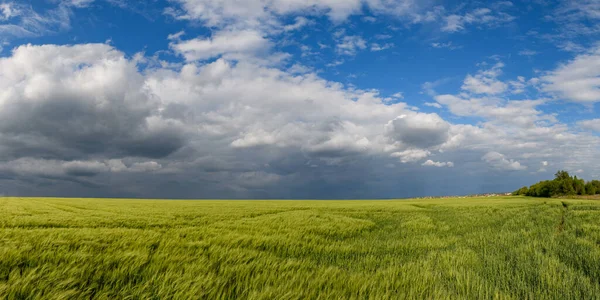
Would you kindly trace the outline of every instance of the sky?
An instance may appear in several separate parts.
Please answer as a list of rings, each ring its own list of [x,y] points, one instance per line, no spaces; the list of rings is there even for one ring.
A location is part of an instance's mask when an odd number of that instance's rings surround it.
[[[544,179],[551,179],[557,170],[565,170],[591,181],[600,175],[600,0],[562,1],[538,0],[509,1],[365,0],[0,0],[0,195],[31,196],[178,198],[278,198],[285,199],[396,198],[512,191]]]

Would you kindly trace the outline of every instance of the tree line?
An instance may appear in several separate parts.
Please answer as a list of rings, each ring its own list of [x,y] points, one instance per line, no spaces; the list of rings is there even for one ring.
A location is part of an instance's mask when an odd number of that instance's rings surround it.
[[[521,195],[535,197],[554,197],[576,195],[593,195],[600,194],[600,181],[594,180],[588,182],[576,176],[572,176],[566,171],[561,170],[556,173],[554,179],[539,182],[529,187],[523,187],[513,193],[513,195]]]

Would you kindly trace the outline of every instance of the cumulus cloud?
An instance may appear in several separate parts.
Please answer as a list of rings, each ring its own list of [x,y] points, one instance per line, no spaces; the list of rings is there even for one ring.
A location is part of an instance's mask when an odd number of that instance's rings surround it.
[[[465,78],[464,83],[462,87],[463,90],[476,94],[488,94],[493,95],[497,94],[502,93],[507,89],[507,84],[499,80],[496,78],[502,74],[502,69],[505,65],[501,62],[497,62],[491,69],[479,71],[476,75],[469,75]]]
[[[452,162],[437,162],[430,160],[428,160],[421,165],[425,166],[442,167],[454,167],[454,163]]]
[[[550,72],[541,78],[544,82],[543,90],[557,94],[561,98],[570,101],[584,103],[594,103],[600,101],[600,48],[595,48],[587,53],[578,55],[572,60],[567,63],[563,64],[555,70]]]
[[[324,79],[311,69],[299,72],[258,63],[246,57],[221,56],[210,61],[191,61],[175,68],[158,66],[142,70],[138,64],[146,59],[139,56],[129,58],[113,47],[103,44],[87,44],[74,46],[22,46],[0,61],[0,167],[11,179],[20,178],[25,182],[44,180],[65,181],[65,190],[75,184],[110,187],[134,195],[168,196],[172,193],[189,197],[312,197],[338,191],[338,196],[367,195],[381,185],[397,186],[398,176],[408,177],[403,182],[407,187],[419,182],[419,175],[434,176],[432,167],[452,167],[455,163],[477,175],[492,169],[519,170],[547,161],[551,166],[579,169],[598,154],[599,139],[588,133],[574,131],[538,110],[545,100],[507,100],[494,95],[475,95],[463,92],[435,96],[437,106],[445,105],[453,116],[479,118],[479,122],[453,123],[439,115],[413,111],[396,93],[392,102],[375,90],[363,90]],[[172,36],[172,43],[180,43],[182,35]],[[351,194],[340,194],[349,186],[355,187]],[[31,188],[42,189],[48,182],[42,182]],[[400,162],[393,170],[387,166]]]
[[[581,128],[597,132],[600,132],[600,119],[593,119],[589,120],[585,120],[577,122],[577,123]]]
[[[536,172],[540,173],[547,172],[547,168],[545,167],[549,166],[549,165],[548,161],[543,161],[542,160],[541,165],[540,169]]]
[[[358,36],[344,36],[336,46],[337,53],[345,55],[352,56],[356,55],[358,51],[363,50],[367,48],[366,41],[362,37]]]
[[[451,113],[457,116],[468,117],[476,117],[485,119],[496,124],[500,124],[511,127],[515,126],[523,128],[532,128],[540,124],[553,124],[559,122],[554,115],[545,113],[538,107],[549,102],[549,99],[528,99],[510,100],[510,98],[504,97],[500,94],[506,94],[508,87],[511,86],[511,94],[522,94],[530,83],[526,81],[524,77],[518,75],[517,80],[512,80],[507,83],[497,79],[503,64],[499,63],[488,70],[483,70],[474,76],[468,74],[461,89],[471,93],[460,93],[455,95],[447,94],[441,94],[439,95],[432,90],[430,92],[435,100],[437,105],[443,105],[447,107]],[[434,106],[426,103],[425,105]]]
[[[449,135],[450,124],[436,114],[415,113],[410,115],[402,115],[389,122],[386,126],[389,136],[396,141],[411,147],[422,148],[428,148],[442,144],[448,139]]]
[[[507,101],[501,98],[487,97],[473,98],[454,95],[439,95],[434,97],[437,102],[446,106],[454,114],[458,116],[465,116],[482,117],[493,121],[499,123],[513,126],[517,125],[521,127],[533,127],[537,123],[542,121],[553,122],[557,121],[555,117],[544,113],[536,107],[546,102],[542,99],[534,100],[511,100]]]
[[[497,152],[491,151],[493,152],[489,152],[482,157],[482,160],[486,162],[491,166],[496,169],[500,170],[511,171],[525,170],[528,167],[522,166],[519,162],[512,159],[508,159],[502,154]]]
[[[3,143],[0,153],[13,157],[36,154],[56,158],[75,158],[93,154],[151,157],[164,157],[182,147],[184,142],[178,121],[162,117],[158,111],[160,102],[146,90],[143,76],[139,73],[135,64],[125,58],[123,54],[104,44],[88,44],[73,46],[37,46],[27,45],[16,48],[11,57],[0,59],[0,104],[1,108],[0,137]]]
[[[149,162],[137,162],[132,164],[130,168],[126,169],[127,170],[131,172],[145,172],[154,171],[158,170],[162,168],[162,165],[156,162],[152,161],[147,161]]]
[[[310,14],[327,15],[333,22],[340,22],[352,15],[361,13],[364,5],[377,14],[384,14],[405,17],[415,20],[419,18],[421,7],[418,3],[408,0],[391,1],[379,0],[350,0],[346,1],[328,0],[276,0],[272,1],[250,0],[241,2],[234,0],[214,1],[192,0],[177,0],[182,9],[168,8],[165,13],[179,19],[195,19],[200,20],[210,27],[222,27],[228,25],[233,25],[240,28],[272,26],[281,25],[278,19],[281,16],[302,12]]]
[[[419,149],[410,149],[399,152],[395,152],[390,155],[393,157],[399,158],[399,160],[403,163],[415,162],[423,159],[429,156],[431,153],[430,151]]]
[[[427,102],[423,104],[426,106],[438,108],[442,108],[442,107],[439,103],[431,102]]]
[[[182,182],[204,180],[203,187],[212,182],[215,193],[238,193],[246,196],[264,192],[265,185],[277,182],[288,187],[305,183],[311,178],[332,172],[338,174],[341,168],[365,169],[364,164],[374,159],[376,165],[386,166],[390,161],[415,162],[427,157],[449,139],[452,125],[437,115],[414,112],[403,102],[389,103],[375,91],[360,90],[325,80],[310,72],[298,74],[242,60],[234,63],[224,58],[205,64],[188,63],[179,69],[151,68],[141,72],[136,64],[137,58],[126,58],[123,53],[106,44],[86,44],[73,46],[39,46],[27,45],[16,48],[11,56],[0,59],[0,134],[0,161],[3,169],[16,176],[47,177],[68,181],[107,183],[106,174],[123,177],[136,173],[175,178]],[[356,180],[354,171],[328,178],[331,185],[341,180]]]
[[[217,57],[224,56],[228,58],[239,58],[248,55],[253,55],[259,52],[265,52],[270,48],[271,44],[260,32],[253,30],[244,30],[240,31],[219,31],[211,38],[199,38],[171,43],[171,48],[180,54],[184,56],[187,61],[204,60]],[[175,39],[181,36],[173,35],[169,39]]]
[[[71,177],[77,177],[82,178],[93,177],[103,173],[119,173],[123,172],[132,173],[146,173],[159,170],[163,167],[154,161],[136,162],[127,166],[119,159],[103,160],[105,161],[91,160],[87,161],[83,160],[66,161],[51,159],[45,159],[28,157],[24,157],[9,161],[0,163],[0,170],[5,172],[28,176],[49,176],[55,178],[69,179]]]
[[[307,17],[296,17],[295,19],[295,23],[286,25],[283,28],[283,30],[287,32],[291,31],[298,30],[308,25],[314,24],[315,22],[306,18]]]

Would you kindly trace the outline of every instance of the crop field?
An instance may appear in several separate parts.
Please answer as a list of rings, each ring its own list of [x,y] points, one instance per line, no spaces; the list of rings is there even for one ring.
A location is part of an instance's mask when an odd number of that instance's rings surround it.
[[[363,299],[409,298],[458,299],[491,298],[505,299],[595,298],[600,296],[600,202],[587,200],[541,199],[518,197],[493,197],[485,198],[376,201],[191,201],[24,198],[0,198],[0,298],[19,299]]]

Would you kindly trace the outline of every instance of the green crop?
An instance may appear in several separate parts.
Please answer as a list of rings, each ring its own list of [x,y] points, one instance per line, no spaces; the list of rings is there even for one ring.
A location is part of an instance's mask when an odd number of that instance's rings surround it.
[[[279,299],[398,299],[404,298],[455,299],[499,298],[504,299],[594,298],[600,296],[600,202],[581,200],[537,199],[518,197],[490,197],[457,199],[374,201],[190,201],[26,198],[0,198],[0,298],[17,299]]]

